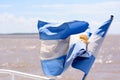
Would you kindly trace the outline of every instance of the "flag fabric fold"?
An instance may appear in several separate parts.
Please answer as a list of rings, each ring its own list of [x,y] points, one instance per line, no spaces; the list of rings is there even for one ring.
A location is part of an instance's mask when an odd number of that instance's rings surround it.
[[[45,40],[52,40],[65,39],[69,37],[70,35],[79,33],[83,32],[87,29],[89,24],[87,22],[83,21],[79,21],[75,20],[76,21],[67,22],[60,24],[51,24],[47,22],[39,21],[38,22],[38,27],[40,38],[40,39]]]
[[[87,22],[83,21],[77,21],[67,22],[57,25],[56,24],[54,25],[50,23],[41,21],[38,21],[38,27],[41,44],[40,54],[42,67],[45,74],[46,75],[53,76],[57,76],[64,72],[64,71],[68,69],[69,66],[73,66],[72,67],[82,71],[85,73],[82,80],[85,80],[86,77],[89,72],[91,67],[93,64],[95,60],[97,55],[97,51],[98,51],[103,41],[108,30],[113,19],[113,16],[110,16],[112,17],[101,26],[97,29],[95,33],[91,33],[89,26],[88,28],[89,24]],[[69,36],[74,36],[76,37],[76,42],[73,38]],[[72,42],[71,38],[74,40]],[[75,36],[76,34],[78,36]]]
[[[75,34],[77,34],[83,32],[87,29],[89,24],[87,22],[83,21],[77,21],[67,22],[60,24],[54,24],[46,22],[40,21],[38,21],[38,27],[39,33],[41,44],[40,54],[42,67],[43,68],[43,72],[47,75],[52,76],[56,76],[61,74],[64,70],[64,66],[66,58],[67,52],[69,48],[70,35]]]
[[[101,26],[93,33],[92,34],[89,38],[88,41],[89,42],[87,48],[86,53],[92,54],[91,55],[91,56],[86,58],[86,57],[77,56],[73,61],[72,63],[72,67],[80,70],[84,72],[85,73],[83,79],[81,80],[85,80],[86,77],[89,72],[90,69],[96,58],[98,50],[100,49],[101,45],[102,44],[106,34],[108,30],[113,19],[113,16],[110,16],[112,17],[108,20]]]

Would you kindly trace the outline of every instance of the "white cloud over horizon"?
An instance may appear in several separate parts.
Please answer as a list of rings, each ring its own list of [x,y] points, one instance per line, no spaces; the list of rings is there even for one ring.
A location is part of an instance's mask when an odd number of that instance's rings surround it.
[[[37,32],[37,20],[39,19],[51,22],[60,22],[73,20],[75,19],[89,21],[87,22],[91,23],[90,27],[95,28],[97,27],[95,26],[101,25],[101,22],[103,22],[107,20],[112,13],[115,17],[115,18],[111,26],[109,33],[117,34],[120,33],[118,30],[120,30],[119,25],[120,25],[119,21],[120,21],[119,11],[120,13],[120,1],[114,1],[112,2],[108,2],[92,4],[54,4],[44,5],[40,5],[34,4],[36,5],[31,5],[31,13],[29,14],[33,15],[32,14],[36,16],[37,17],[27,17],[23,15],[19,15],[19,16],[14,13],[10,13],[6,11],[7,12],[0,12],[0,29],[0,33],[16,33],[23,32],[28,33],[33,32]],[[9,4],[1,5],[0,3],[0,8],[4,7],[5,8],[6,8],[15,7]],[[37,10],[33,12],[34,9],[36,9]],[[37,14],[39,15],[36,15]]]
[[[0,29],[0,33],[28,33],[35,32],[37,24],[33,24],[36,23],[37,19],[31,18],[26,18],[22,16],[16,17],[15,15],[9,14],[0,14],[0,21],[1,25],[0,23],[1,28]]]
[[[84,14],[88,13],[92,13],[90,14],[97,13],[102,14],[100,13],[105,11],[105,9],[109,9],[107,10],[112,9],[110,10],[114,9],[112,10],[117,9],[119,9],[120,5],[120,1],[115,1],[113,2],[106,2],[102,3],[90,4],[57,4],[43,5],[32,5],[32,8],[42,8],[47,9],[45,8],[50,9],[55,9],[56,10],[57,8],[57,12],[59,10],[66,10],[70,12],[69,14],[78,14],[76,13],[80,14],[78,13],[84,13],[82,14],[86,13]],[[100,10],[101,11],[96,11],[96,10]],[[79,11],[80,9],[82,11]],[[63,14],[65,13],[64,11]],[[68,14],[67,12],[66,14]],[[79,10],[78,9],[79,7]],[[72,10],[69,10],[70,9]]]
[[[10,4],[0,4],[0,8],[9,8],[13,6]]]

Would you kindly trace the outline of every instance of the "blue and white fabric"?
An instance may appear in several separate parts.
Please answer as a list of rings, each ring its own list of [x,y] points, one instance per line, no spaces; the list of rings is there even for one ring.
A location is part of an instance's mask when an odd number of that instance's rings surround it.
[[[77,21],[67,22],[60,24],[54,24],[47,22],[42,21],[38,21],[38,26],[40,41],[41,42],[40,55],[41,62],[44,74],[50,76],[57,76],[61,74],[66,70],[67,70],[69,66],[73,66],[72,67],[77,69],[83,71],[85,74],[82,80],[86,80],[85,79],[92,65],[93,64],[97,54],[97,52],[99,49],[104,39],[110,25],[113,19],[113,17],[112,16],[109,20],[104,23],[101,27],[97,29],[95,33],[91,33],[88,22],[82,21]],[[87,45],[79,39],[79,35],[81,35],[82,34],[86,34],[88,38],[88,45]]]

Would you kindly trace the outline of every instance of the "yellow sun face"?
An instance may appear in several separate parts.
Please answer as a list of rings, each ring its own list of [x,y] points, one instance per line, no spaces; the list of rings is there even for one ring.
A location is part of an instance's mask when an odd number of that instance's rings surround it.
[[[86,34],[81,34],[79,37],[81,41],[83,41],[86,45],[88,42],[88,38]]]

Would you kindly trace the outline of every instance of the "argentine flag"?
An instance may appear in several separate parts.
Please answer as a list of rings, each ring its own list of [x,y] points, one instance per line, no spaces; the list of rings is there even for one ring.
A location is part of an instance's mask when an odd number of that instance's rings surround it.
[[[113,19],[113,16],[110,16],[112,17],[108,20],[102,25],[93,33],[89,32],[89,35],[87,39],[85,36],[85,34],[81,34],[80,36],[81,40],[81,42],[79,41],[74,43],[74,44],[71,48],[72,51],[69,53],[71,57],[74,53],[75,57],[73,60],[72,58],[72,67],[82,71],[85,73],[83,79],[81,80],[85,80],[85,79],[87,75],[90,70],[90,69],[96,58],[98,50],[100,49],[101,45],[102,44],[108,30]],[[81,48],[82,44],[86,43],[84,44],[87,44],[82,46],[85,46]],[[88,32],[84,32],[87,33],[88,35]],[[72,42],[74,42],[73,40]],[[85,47],[86,45],[86,49]],[[70,59],[69,61],[71,61]]]
[[[69,47],[70,35],[75,34],[77,34],[85,31],[88,27],[88,23],[84,21],[77,21],[67,22],[59,24],[50,23],[41,21],[38,21],[38,27],[39,33],[41,44],[40,54],[42,67],[43,68],[43,72],[47,75],[52,76],[56,76],[61,74],[64,70],[64,65],[66,61],[66,58]]]
[[[111,18],[107,21],[99,28],[97,29],[95,33],[91,33],[90,30],[89,25],[87,22],[83,21],[77,21],[67,22],[60,24],[54,24],[47,22],[42,21],[38,21],[38,28],[41,45],[40,52],[40,57],[43,71],[45,75],[52,76],[57,76],[61,74],[66,70],[67,70],[69,66],[73,66],[72,67],[77,69],[83,71],[85,74],[82,80],[86,80],[85,79],[92,65],[93,64],[97,54],[97,52],[99,49],[104,39],[108,29],[113,19],[113,16],[111,16]],[[76,38],[72,38],[73,35]],[[76,39],[76,40],[73,39],[77,38]]]

